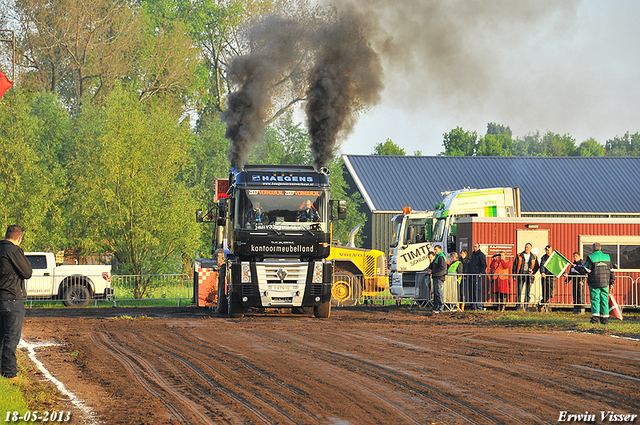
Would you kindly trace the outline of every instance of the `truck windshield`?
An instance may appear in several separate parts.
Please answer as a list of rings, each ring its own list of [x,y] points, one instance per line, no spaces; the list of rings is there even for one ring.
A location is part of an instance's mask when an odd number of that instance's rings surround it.
[[[433,240],[436,242],[441,242],[446,228],[446,218],[436,218],[435,221],[433,229]]]
[[[288,230],[307,229],[323,231],[329,231],[329,217],[327,191],[316,189],[252,189],[247,189],[240,189],[236,204],[236,210],[234,228],[257,230],[263,229],[282,230]]]

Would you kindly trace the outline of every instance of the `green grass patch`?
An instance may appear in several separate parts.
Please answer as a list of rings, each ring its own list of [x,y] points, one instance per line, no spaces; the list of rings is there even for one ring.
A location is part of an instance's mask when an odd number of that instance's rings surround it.
[[[62,399],[62,395],[52,383],[39,381],[33,378],[37,368],[30,360],[25,352],[18,350],[17,354],[18,360],[18,376],[21,381],[16,382],[0,377],[0,404],[3,408],[0,412],[0,422],[4,422],[7,418],[7,413],[11,411],[8,423],[17,424],[37,423],[32,421],[12,421],[13,412],[18,412],[18,416],[23,417],[26,412],[37,412],[51,411],[55,410],[59,411],[64,409],[65,405]],[[72,421],[67,423],[76,423]]]
[[[605,334],[612,334],[634,338],[640,338],[640,313],[636,312],[625,312],[623,322],[611,316],[608,325],[596,324],[590,323],[591,315],[588,313],[579,315],[575,315],[568,311],[555,311],[551,313],[516,312],[509,312],[501,313],[493,311],[481,312],[481,314],[487,316],[487,320],[488,324],[509,327],[516,327],[532,329],[539,329],[569,331],[581,331]]]

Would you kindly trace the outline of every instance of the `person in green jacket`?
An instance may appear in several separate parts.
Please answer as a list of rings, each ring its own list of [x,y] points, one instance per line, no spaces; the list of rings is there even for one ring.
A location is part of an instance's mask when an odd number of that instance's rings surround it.
[[[600,243],[595,242],[592,246],[594,252],[587,257],[584,267],[588,271],[587,282],[589,289],[592,315],[590,323],[600,323],[604,325],[608,324],[609,314],[609,287],[613,285],[615,281],[615,277],[610,257],[609,255],[602,252]]]
[[[450,264],[448,268],[449,281],[447,285],[454,285],[457,289],[458,297],[458,301],[457,305],[458,309],[463,310],[463,290],[462,283],[463,263],[459,260],[459,256],[456,252],[452,252],[450,256]]]

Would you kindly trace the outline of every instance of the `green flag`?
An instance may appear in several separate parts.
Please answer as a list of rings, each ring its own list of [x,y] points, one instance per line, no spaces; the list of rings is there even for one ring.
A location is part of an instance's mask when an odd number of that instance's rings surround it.
[[[548,259],[543,266],[554,275],[559,278],[566,268],[570,263],[570,261],[557,251],[553,250],[555,251],[550,255]]]

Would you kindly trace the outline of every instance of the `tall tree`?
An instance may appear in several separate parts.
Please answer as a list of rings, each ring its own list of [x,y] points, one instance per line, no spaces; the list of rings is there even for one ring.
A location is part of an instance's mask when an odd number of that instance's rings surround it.
[[[594,138],[589,138],[580,144],[576,151],[577,156],[604,156],[606,153],[605,147],[597,142]]]
[[[139,29],[134,8],[125,0],[15,0],[15,18],[22,29],[18,33],[18,52],[21,58],[20,64],[28,70],[22,78],[24,86],[34,89],[42,88],[59,93],[71,107],[78,108],[82,99],[88,94],[95,97],[111,79],[126,75],[139,38]]]
[[[456,128],[447,133],[443,133],[443,145],[445,149],[441,154],[447,156],[474,156],[476,152],[478,140],[478,136],[476,132],[465,131],[462,127],[456,127]]]
[[[404,149],[395,144],[391,139],[387,139],[383,144],[382,142],[375,145],[373,155],[398,155],[402,156],[406,155]]]
[[[623,137],[617,136],[612,139],[607,140],[605,146],[607,156],[640,156],[640,133],[630,134],[628,131]]]
[[[74,189],[74,212],[77,218],[77,237],[82,239],[85,249],[111,252],[120,266],[120,273],[142,274],[147,273],[174,272],[180,269],[183,255],[192,255],[198,243],[199,229],[192,217],[198,203],[185,183],[179,179],[183,165],[187,163],[187,154],[192,144],[188,123],[180,122],[180,113],[157,100],[141,106],[135,92],[117,88],[109,95],[105,108],[89,108],[84,109],[79,132],[85,148],[79,156],[73,171],[77,177]]]
[[[3,111],[0,115],[0,193],[0,229],[12,224],[19,224],[26,229],[24,249],[57,249],[63,244],[62,214],[58,204],[63,197],[66,186],[66,178],[61,161],[62,143],[69,128],[69,119],[67,113],[56,100],[54,96],[38,93],[31,95],[17,90],[3,96]]]

